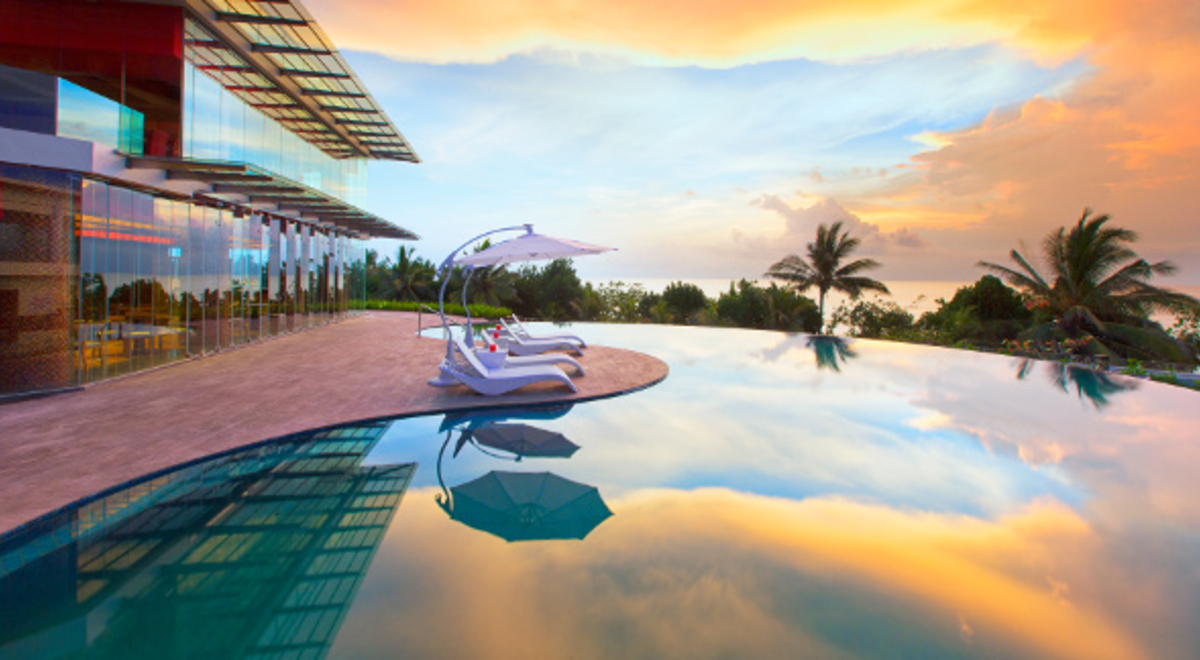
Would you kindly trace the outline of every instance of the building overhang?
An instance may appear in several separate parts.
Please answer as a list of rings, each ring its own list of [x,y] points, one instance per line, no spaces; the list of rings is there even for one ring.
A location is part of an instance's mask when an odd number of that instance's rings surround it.
[[[333,158],[357,157],[418,163],[419,157],[304,7],[297,0],[277,0],[231,3],[220,0],[158,0],[163,4],[183,5],[201,29],[185,31],[186,58],[250,106],[281,123]]]
[[[353,235],[364,237],[415,240],[419,238],[416,234],[328,194],[249,164],[224,161],[209,161],[168,157],[126,155],[127,167],[131,169],[151,169],[165,171],[167,179],[201,182],[209,185],[209,190],[193,192],[193,198],[219,204],[239,206],[254,211],[286,217],[302,222],[334,228]]]

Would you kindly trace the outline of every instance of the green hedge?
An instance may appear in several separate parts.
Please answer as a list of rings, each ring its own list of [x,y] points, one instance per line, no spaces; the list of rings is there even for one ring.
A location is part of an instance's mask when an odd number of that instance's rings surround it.
[[[375,310],[417,312],[420,305],[424,305],[429,308],[436,310],[436,304],[405,301],[406,302],[368,300],[365,309]],[[472,318],[488,318],[493,319],[511,316],[512,311],[505,307],[494,307],[486,305],[472,304],[470,308]],[[465,310],[461,304],[445,304],[444,309],[447,314],[459,316],[465,316]]]

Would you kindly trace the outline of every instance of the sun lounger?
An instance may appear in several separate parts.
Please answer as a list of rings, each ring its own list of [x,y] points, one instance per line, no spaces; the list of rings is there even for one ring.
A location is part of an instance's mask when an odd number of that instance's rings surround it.
[[[568,366],[574,367],[580,377],[586,374],[582,365],[568,355],[560,353],[543,353],[545,354],[515,355],[510,354],[505,363],[506,367],[547,365],[567,365],[558,367],[564,369]],[[496,343],[491,334],[483,332],[484,348],[475,350],[481,352],[490,351],[490,346]]]
[[[534,334],[528,330],[515,314],[512,315],[513,323],[509,328],[515,333],[525,339],[540,340],[548,340],[552,339],[567,340],[579,343],[580,347],[587,348],[586,342],[577,335],[569,333],[562,333]]]
[[[557,381],[563,383],[573,392],[577,392],[577,388],[560,368],[550,365],[505,367],[489,369],[479,361],[473,350],[466,345],[462,338],[455,337],[451,340],[451,349],[440,368],[443,375],[462,383],[481,394],[490,396],[503,394],[538,382]]]
[[[582,355],[582,347],[580,343],[572,340],[552,338],[548,339],[534,339],[523,337],[520,333],[515,331],[502,318],[501,322],[502,326],[506,330],[504,334],[509,340],[508,349],[511,355],[520,356],[540,354],[551,351],[566,351]]]

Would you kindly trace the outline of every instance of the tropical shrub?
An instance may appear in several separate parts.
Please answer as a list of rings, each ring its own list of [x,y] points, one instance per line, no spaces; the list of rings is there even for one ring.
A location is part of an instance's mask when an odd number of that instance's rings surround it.
[[[889,338],[908,331],[914,327],[914,316],[893,301],[885,301],[877,298],[869,300],[858,300],[851,303],[842,303],[831,318],[830,329],[843,325],[848,328],[848,335],[869,338]]]
[[[696,284],[681,282],[670,283],[664,290],[661,296],[662,300],[675,323],[684,323],[693,322],[693,317],[706,308],[709,304],[709,300],[702,290]]]
[[[369,310],[414,312],[421,311],[429,313],[429,309],[433,309],[436,314],[437,303],[425,303],[414,301],[393,301],[367,300],[364,307]],[[496,319],[511,316],[513,311],[506,307],[498,307],[472,303],[469,307],[473,318],[484,319]],[[461,304],[453,303],[445,303],[444,310],[448,315],[465,316],[466,311]],[[421,310],[422,305],[427,309]]]

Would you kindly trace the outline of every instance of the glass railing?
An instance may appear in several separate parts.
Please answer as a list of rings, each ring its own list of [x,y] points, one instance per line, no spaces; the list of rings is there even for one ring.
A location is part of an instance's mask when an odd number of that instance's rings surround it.
[[[144,119],[143,114],[73,83],[59,78],[56,134],[62,137],[74,138],[106,145],[130,154],[142,154],[144,150]]]

